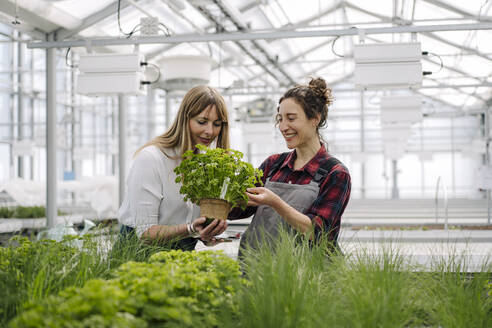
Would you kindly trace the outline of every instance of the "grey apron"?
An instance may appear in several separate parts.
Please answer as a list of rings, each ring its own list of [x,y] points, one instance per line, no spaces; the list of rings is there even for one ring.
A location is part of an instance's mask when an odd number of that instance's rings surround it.
[[[261,205],[258,208],[250,224],[241,239],[238,256],[240,258],[242,257],[245,249],[248,246],[254,249],[259,249],[264,244],[271,246],[272,240],[277,237],[280,227],[283,226],[286,230],[290,231],[294,230],[271,206]],[[308,184],[302,185],[278,182],[271,182],[269,177],[263,186],[276,194],[283,200],[298,211],[304,213],[316,199],[319,193],[319,184],[313,180]]]

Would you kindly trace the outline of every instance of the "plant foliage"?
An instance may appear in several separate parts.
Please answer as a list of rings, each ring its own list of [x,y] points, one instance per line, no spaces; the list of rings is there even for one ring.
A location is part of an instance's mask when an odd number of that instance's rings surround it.
[[[23,310],[23,305],[27,302],[35,303],[68,287],[75,286],[82,286],[89,280],[96,278],[109,278],[113,269],[129,261],[147,261],[153,253],[170,248],[166,245],[150,245],[144,244],[137,238],[129,238],[123,242],[115,243],[112,236],[102,239],[97,236],[87,234],[81,237],[75,236],[68,236],[61,242],[46,239],[30,241],[27,237],[16,236],[10,239],[6,247],[0,247],[0,327],[4,327],[6,323]],[[107,248],[108,244],[116,244],[109,253],[102,253],[102,249]],[[72,246],[81,242],[81,248]],[[118,318],[119,322],[125,318]]]
[[[27,206],[29,207],[22,206],[18,206],[12,209],[5,207],[0,207],[0,218],[41,218],[46,217],[46,211],[44,206]]]
[[[71,287],[41,302],[31,303],[25,311],[11,322],[11,327],[198,327],[216,327],[220,325],[219,314],[224,310],[233,311],[234,294],[244,282],[237,262],[219,253],[211,251],[197,252],[185,252],[174,250],[168,252],[157,253],[150,257],[149,263],[127,262],[116,270],[111,280],[93,279],[81,288]]]
[[[479,272],[469,272],[463,258],[453,253],[449,259],[431,265],[430,270],[407,262],[397,246],[383,244],[375,247],[376,252],[368,252],[362,247],[343,256],[325,257],[326,245],[318,244],[310,245],[304,241],[298,242],[286,231],[281,230],[273,246],[259,249],[246,249],[242,267],[250,281],[237,292],[236,297],[238,312],[234,315],[225,315],[222,327],[232,328],[295,327],[356,327],[361,328],[392,327],[492,327],[492,264],[487,260]]]
[[[205,198],[220,198],[220,194],[225,180],[229,177],[229,184],[224,199],[230,203],[232,207],[240,205],[244,208],[248,199],[245,193],[247,188],[254,187],[257,183],[261,184],[262,171],[254,168],[250,163],[242,161],[243,154],[239,151],[219,148],[212,149],[202,145],[196,145],[200,153],[195,153],[191,150],[187,151],[183,156],[183,161],[174,170],[177,175],[176,182],[181,184],[180,193],[185,195],[185,200],[190,200],[194,203],[198,204],[199,200]]]

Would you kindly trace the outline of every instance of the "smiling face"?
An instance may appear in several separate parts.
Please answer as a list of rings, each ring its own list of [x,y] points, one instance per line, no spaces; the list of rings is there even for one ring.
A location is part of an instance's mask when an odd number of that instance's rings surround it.
[[[215,105],[210,105],[197,115],[189,119],[190,136],[191,134],[192,145],[201,144],[208,146],[212,143],[219,134],[221,130],[222,126],[222,121],[219,119]]]
[[[310,145],[316,142],[319,143],[317,128],[319,122],[319,118],[308,119],[302,107],[292,98],[287,98],[280,103],[277,118],[279,129],[283,136],[289,149],[300,148]]]

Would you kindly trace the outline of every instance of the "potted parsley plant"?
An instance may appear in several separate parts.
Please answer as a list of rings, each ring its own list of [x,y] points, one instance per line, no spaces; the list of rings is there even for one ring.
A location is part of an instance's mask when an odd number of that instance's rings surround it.
[[[231,208],[238,206],[245,208],[248,199],[245,193],[246,189],[254,186],[258,183],[262,184],[261,179],[263,172],[255,168],[249,163],[242,161],[243,154],[239,151],[228,149],[216,148],[212,149],[202,145],[197,145],[198,152],[196,153],[190,150],[183,154],[183,161],[174,170],[177,175],[176,182],[181,184],[180,193],[185,195],[184,199],[189,200],[200,206],[200,214],[208,219],[221,219],[225,220]]]

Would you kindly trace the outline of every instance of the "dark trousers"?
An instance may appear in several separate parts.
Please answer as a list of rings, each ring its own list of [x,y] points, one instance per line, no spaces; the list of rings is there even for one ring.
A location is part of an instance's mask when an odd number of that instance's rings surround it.
[[[188,237],[183,239],[178,240],[169,242],[162,245],[164,247],[168,247],[169,249],[173,249],[186,251],[190,251],[195,249],[196,244],[198,240],[195,238]],[[122,225],[115,244],[116,247],[123,247],[124,243],[134,238],[138,238],[135,231],[135,228],[126,225]]]

